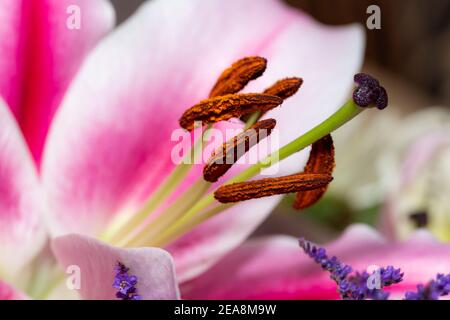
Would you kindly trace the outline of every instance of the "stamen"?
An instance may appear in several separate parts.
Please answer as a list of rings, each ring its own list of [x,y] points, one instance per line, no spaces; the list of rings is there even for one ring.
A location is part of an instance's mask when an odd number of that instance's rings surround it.
[[[261,76],[265,71],[267,64],[267,60],[260,57],[245,57],[247,58],[240,59],[222,73],[210,93],[210,97],[214,97],[236,93],[243,89],[249,82]]]
[[[266,89],[263,93],[266,94],[278,96],[284,100],[294,95],[299,89],[303,83],[303,79],[295,77],[287,78],[278,81],[270,87]],[[248,122],[251,117],[253,121],[258,121],[262,116],[263,118],[264,112],[257,112],[257,115],[253,116],[249,114],[241,117],[242,122]]]
[[[273,95],[275,95],[283,99],[286,99],[294,95],[299,89],[303,83],[303,79],[295,77],[291,77],[293,78],[286,78],[278,81],[270,87],[266,89],[263,93]]]
[[[141,300],[142,298],[138,293],[136,286],[138,282],[137,276],[127,274],[129,270],[125,265],[118,261],[115,269],[116,273],[113,284],[113,287],[117,289],[116,297],[123,300]]]
[[[314,173],[319,173],[326,174],[331,176],[335,167],[334,152],[334,147],[332,138],[330,134],[327,135],[313,144],[307,164],[303,172],[307,174]],[[323,186],[323,187],[313,190],[301,192],[297,193],[293,207],[296,209],[304,209],[314,204],[323,196],[327,189],[328,185]]]
[[[204,179],[209,182],[215,182],[231,168],[233,164],[254,146],[271,134],[272,130],[276,126],[276,121],[273,119],[268,119],[256,123],[250,128],[239,134],[223,144],[223,146],[216,151],[208,161],[204,168],[203,175]]]
[[[388,103],[388,98],[387,93],[384,87],[380,86],[379,81],[369,75],[363,73],[359,73],[354,76],[354,81],[358,84],[357,88],[353,91],[353,99],[356,104],[361,107],[367,107],[373,104],[379,109],[381,110],[387,107]]]
[[[208,99],[204,100],[187,110],[183,115],[179,121],[181,127],[190,131],[194,129],[194,121],[202,121],[203,124],[208,124],[231,119],[231,118],[240,116],[258,111],[265,112],[274,108],[282,104],[283,99],[273,95],[249,93],[247,94],[231,94]]]
[[[275,195],[291,193],[319,188],[327,184],[332,180],[331,176],[324,174],[295,174],[287,176],[275,178],[269,178],[245,182],[240,182],[222,186],[215,191],[214,194],[215,199],[222,203],[227,203],[243,201]]]

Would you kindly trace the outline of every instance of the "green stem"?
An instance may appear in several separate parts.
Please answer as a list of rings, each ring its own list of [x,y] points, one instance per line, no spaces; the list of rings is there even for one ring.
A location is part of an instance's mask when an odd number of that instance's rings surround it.
[[[200,212],[194,216],[191,220],[184,224],[178,224],[177,227],[170,230],[172,232],[166,232],[159,237],[154,239],[151,246],[158,246],[163,247],[184,234],[191,230],[199,224],[203,222],[217,214],[235,205],[234,203],[232,204],[220,204],[215,206],[210,209],[203,212]]]
[[[266,158],[252,166],[225,183],[231,183],[245,181],[260,173],[261,170],[285,159],[293,154],[302,150],[340,127],[363,111],[364,109],[356,105],[351,99],[347,102],[331,116],[320,124],[310,130],[303,135],[273,153]]]
[[[152,239],[158,235],[163,234],[168,227],[175,222],[191,207],[200,199],[209,188],[211,184],[201,179],[200,179],[189,188],[172,204],[166,209],[156,218],[135,235],[129,239],[124,239],[124,241],[116,244],[119,246],[126,247],[131,247],[148,246],[152,243]]]
[[[152,212],[172,193],[174,189],[186,176],[191,168],[192,164],[179,164],[176,168],[157,190],[153,193],[151,197],[140,210],[123,224],[115,225],[114,223],[100,238],[105,241],[110,242],[117,242],[131,232],[148,217],[148,215]]]
[[[165,181],[157,189],[139,211],[131,217],[122,223],[113,223],[100,237],[103,241],[116,243],[122,241],[143,223],[151,213],[155,211],[175,190],[187,175],[195,162],[195,158],[193,162],[191,158],[200,154],[203,147],[203,140],[207,139],[211,126],[209,126],[205,131],[201,138],[196,142],[194,146],[184,158],[181,164],[179,164]]]
[[[249,128],[257,122],[261,115],[261,112],[259,111],[252,113],[251,115],[247,121],[244,130],[250,129]]]

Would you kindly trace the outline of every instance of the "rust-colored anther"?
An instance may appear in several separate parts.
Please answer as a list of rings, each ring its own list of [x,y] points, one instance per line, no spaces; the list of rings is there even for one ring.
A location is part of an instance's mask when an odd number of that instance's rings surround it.
[[[261,76],[264,72],[267,66],[267,60],[261,57],[254,56],[256,57],[247,57],[239,60],[234,63],[221,74],[210,93],[210,97],[214,97],[236,93],[243,89],[249,82]]]
[[[295,77],[291,77],[293,78],[286,78],[278,81],[270,87],[265,90],[264,93],[266,94],[275,95],[283,99],[286,99],[290,97],[296,93],[299,89],[303,83],[303,79]]]
[[[276,120],[272,119],[266,119],[258,122],[248,129],[234,137],[222,145],[222,147],[217,150],[208,161],[203,171],[203,176],[206,181],[211,182],[215,182],[229,170],[235,162],[245,154],[251,148],[270,135],[276,124]]]
[[[276,96],[264,94],[249,93],[247,94],[231,94],[208,99],[202,101],[192,107],[185,112],[179,121],[180,126],[185,129],[190,131],[194,129],[194,121],[200,121],[204,124],[215,123],[221,121],[228,120],[234,117],[240,117],[240,116],[258,111],[265,112],[279,106],[284,100]]]
[[[258,180],[238,183],[222,186],[214,192],[215,199],[222,203],[229,203],[243,201],[258,198],[266,197],[274,195],[283,194],[316,189],[325,186],[332,181],[333,178],[329,175],[325,174],[306,174],[302,173],[276,178],[269,178]]]
[[[287,78],[278,81],[264,91],[263,93],[278,96],[284,100],[290,97],[296,93],[299,89],[303,83],[303,79],[295,77]],[[244,115],[241,119],[244,123],[249,119],[250,115]],[[260,112],[258,120],[263,116],[265,112]]]
[[[304,174],[323,174],[332,175],[335,165],[333,141],[331,135],[327,135],[313,144],[307,164],[304,170]],[[328,184],[314,190],[298,192],[293,206],[296,209],[304,209],[316,203],[323,195],[327,191]]]

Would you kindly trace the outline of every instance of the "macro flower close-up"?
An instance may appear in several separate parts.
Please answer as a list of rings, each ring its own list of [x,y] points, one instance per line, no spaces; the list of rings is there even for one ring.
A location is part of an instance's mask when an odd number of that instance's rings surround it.
[[[309,5],[309,1],[255,0],[0,0],[0,213],[0,300],[367,300],[437,300],[450,294],[450,253],[449,150],[450,116],[444,90],[415,83],[412,76],[376,57],[376,48],[395,49],[375,41],[374,34],[386,35],[378,27],[377,12],[347,2],[348,15]],[[386,21],[394,7],[386,6]]]

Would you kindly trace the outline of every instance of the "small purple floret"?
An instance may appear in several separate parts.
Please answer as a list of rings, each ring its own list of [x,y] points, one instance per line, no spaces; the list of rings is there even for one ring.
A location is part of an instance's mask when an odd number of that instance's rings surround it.
[[[405,274],[401,272],[401,269],[396,269],[392,266],[388,266],[388,267],[380,269],[380,274],[382,285],[383,286],[388,286],[399,283],[403,280],[403,275]]]
[[[381,110],[387,107],[388,103],[388,96],[386,91],[384,87],[380,86],[379,81],[369,75],[363,73],[359,73],[354,76],[354,80],[358,85],[355,89],[353,93],[353,99],[356,104],[361,107],[367,107],[373,104],[379,109]]]
[[[141,300],[141,296],[138,294],[136,286],[138,282],[138,278],[136,276],[128,274],[129,270],[124,264],[118,262],[114,269],[116,273],[113,284],[113,287],[118,290],[116,294],[116,297],[123,300]]]

